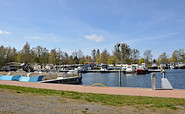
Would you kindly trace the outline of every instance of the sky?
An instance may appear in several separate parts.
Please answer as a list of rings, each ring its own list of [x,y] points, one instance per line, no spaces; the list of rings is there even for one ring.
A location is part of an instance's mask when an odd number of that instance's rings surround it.
[[[55,48],[70,53],[80,49],[84,52],[84,55],[91,55],[91,51],[94,49],[98,49],[102,50],[107,49],[111,55],[114,47],[117,43],[126,43],[133,49],[138,49],[140,52],[140,56],[143,57],[144,51],[151,50],[154,58],[158,58],[161,53],[166,52],[170,58],[174,50],[177,50],[181,48],[185,48],[185,0],[0,0],[0,45],[14,47],[20,51],[27,42],[33,47],[40,46],[45,47],[50,50]]]

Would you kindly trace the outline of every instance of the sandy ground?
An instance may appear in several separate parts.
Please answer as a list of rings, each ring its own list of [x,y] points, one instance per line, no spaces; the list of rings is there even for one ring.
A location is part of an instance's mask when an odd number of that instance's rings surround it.
[[[154,113],[158,114],[163,113],[171,113],[184,114],[185,110],[175,110],[151,109],[139,107],[131,106],[124,106],[120,107],[112,106],[107,106],[96,103],[91,103],[86,101],[80,100],[75,100],[54,96],[50,96],[34,94],[22,93],[17,91],[5,89],[0,89],[0,114],[8,114],[12,113],[25,114],[39,114],[43,113],[48,114],[54,114],[52,113],[59,114],[108,114],[132,114],[136,113],[143,114],[150,114]]]

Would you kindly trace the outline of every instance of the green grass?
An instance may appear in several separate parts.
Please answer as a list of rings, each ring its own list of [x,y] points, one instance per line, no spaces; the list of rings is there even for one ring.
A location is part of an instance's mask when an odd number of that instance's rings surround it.
[[[185,99],[171,98],[165,98],[153,97],[135,96],[116,95],[99,94],[89,93],[84,93],[68,91],[61,91],[57,90],[45,89],[32,88],[15,86],[4,85],[0,85],[0,88],[5,89],[15,90],[17,94],[18,93],[29,93],[45,95],[54,96],[58,96],[70,99],[85,100],[89,102],[93,102],[102,103],[103,105],[122,106],[133,106],[141,108],[141,109],[146,108],[163,108],[175,110],[182,109],[180,110],[185,110]]]

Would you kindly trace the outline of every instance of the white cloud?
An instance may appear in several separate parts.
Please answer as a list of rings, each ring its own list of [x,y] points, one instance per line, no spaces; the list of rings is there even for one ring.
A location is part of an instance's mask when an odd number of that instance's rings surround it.
[[[86,40],[87,39],[97,42],[100,42],[104,40],[104,36],[100,35],[92,34],[93,35],[88,35],[84,36]]]
[[[35,37],[31,37],[31,39],[44,39],[41,37],[33,36]]]
[[[0,35],[10,35],[11,33],[7,31],[1,30],[0,31]]]

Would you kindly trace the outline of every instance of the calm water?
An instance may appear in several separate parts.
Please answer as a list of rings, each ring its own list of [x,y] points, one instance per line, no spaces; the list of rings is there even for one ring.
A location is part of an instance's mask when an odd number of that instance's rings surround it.
[[[151,88],[151,74],[140,75],[132,74],[122,74],[121,79],[121,86],[120,86],[119,81],[119,73],[85,73],[83,74],[82,85],[91,85],[96,83],[100,83],[110,87],[132,87],[145,88]],[[166,76],[174,89],[185,89],[185,69],[174,69],[172,70],[165,70],[167,71]],[[162,74],[159,72],[156,73],[157,77],[156,81],[157,85],[157,88],[161,88],[161,82]]]

